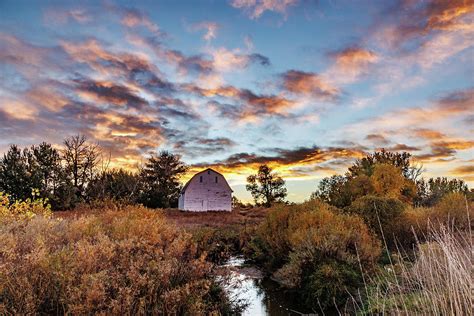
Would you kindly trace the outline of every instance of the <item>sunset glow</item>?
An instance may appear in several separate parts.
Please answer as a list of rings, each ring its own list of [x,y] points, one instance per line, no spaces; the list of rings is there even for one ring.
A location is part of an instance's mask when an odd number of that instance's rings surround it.
[[[354,160],[380,148],[411,152],[415,163],[424,166],[424,177],[444,176],[460,178],[474,187],[474,5],[472,1],[360,1],[252,0],[199,1],[0,1],[0,155],[12,144],[27,146],[45,141],[59,147],[65,137],[80,133],[97,142],[111,158],[111,166],[135,170],[152,151],[165,150],[180,154],[191,169],[189,174],[210,167],[225,175],[238,198],[248,201],[251,197],[245,190],[245,179],[264,162],[274,168],[287,182],[289,201],[306,200],[321,178],[343,173]]]

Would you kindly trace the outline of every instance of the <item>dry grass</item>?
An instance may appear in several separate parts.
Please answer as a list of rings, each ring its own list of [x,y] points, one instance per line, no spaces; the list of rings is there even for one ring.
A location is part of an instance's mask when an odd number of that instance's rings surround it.
[[[88,210],[64,219],[36,216],[28,220],[6,219],[0,222],[0,315],[8,314],[110,314],[115,315],[136,314],[177,315],[219,314],[229,312],[226,298],[215,282],[212,265],[201,256],[191,235],[169,224],[161,213],[140,207],[127,207],[119,210]]]
[[[436,229],[431,229],[427,238],[427,242],[418,245],[417,259],[413,262],[401,261],[397,263],[393,262],[386,271],[374,280],[374,286],[367,289],[368,301],[368,308],[360,313],[366,314],[412,315],[416,314],[427,315],[467,315],[472,313],[473,299],[471,294],[472,280],[472,264],[471,257],[473,249],[471,232],[461,232],[452,227],[436,225]],[[398,258],[402,255],[399,251]]]
[[[235,209],[231,212],[190,212],[180,211],[176,209],[169,209],[163,210],[163,213],[167,219],[178,227],[190,229],[205,227],[214,228],[222,228],[232,226],[241,226],[257,224],[264,220],[268,211],[266,208],[253,208],[251,209]]]

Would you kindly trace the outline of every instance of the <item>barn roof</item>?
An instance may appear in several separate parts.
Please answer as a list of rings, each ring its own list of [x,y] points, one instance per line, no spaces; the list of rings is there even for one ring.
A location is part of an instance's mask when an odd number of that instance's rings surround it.
[[[224,178],[225,184],[227,185],[231,192],[233,192],[233,191],[227,181],[225,177],[220,173],[216,171],[211,168],[208,168],[204,170],[197,173],[189,180],[187,182],[183,187],[181,191],[181,193],[185,192],[187,188],[193,179],[197,177],[199,175],[203,173],[204,173],[209,170],[214,172],[220,175]]]

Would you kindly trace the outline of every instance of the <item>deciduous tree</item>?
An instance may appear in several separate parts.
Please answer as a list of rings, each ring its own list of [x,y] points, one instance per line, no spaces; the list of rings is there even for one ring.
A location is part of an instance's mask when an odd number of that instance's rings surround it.
[[[282,178],[272,171],[270,167],[266,165],[261,165],[258,170],[257,174],[249,176],[247,179],[247,183],[246,188],[252,195],[256,204],[261,203],[267,207],[271,206],[274,202],[283,202],[287,194],[287,190],[285,187],[285,182]]]
[[[75,135],[64,140],[63,158],[65,163],[65,170],[69,178],[70,178],[78,196],[82,196],[87,185],[93,178],[95,176],[100,159],[101,153],[98,144],[90,143],[84,135]]]

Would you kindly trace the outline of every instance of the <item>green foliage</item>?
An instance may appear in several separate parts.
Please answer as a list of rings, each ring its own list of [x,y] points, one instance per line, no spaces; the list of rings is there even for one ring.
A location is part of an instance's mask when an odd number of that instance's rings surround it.
[[[266,165],[261,165],[258,170],[257,174],[247,177],[247,183],[246,188],[251,194],[256,204],[259,205],[261,204],[267,207],[269,207],[276,202],[284,202],[285,198],[287,194],[287,190],[285,187],[285,181],[275,173],[273,173],[271,168]]]
[[[19,149],[17,145],[12,145],[8,151],[0,161],[0,190],[4,191],[14,198],[23,200],[28,198],[32,189],[37,188],[42,198],[48,198],[51,203],[53,209],[70,209],[83,199],[78,188],[74,186],[70,175],[72,170],[76,168],[73,162],[67,159],[67,150],[62,154],[51,145],[43,142],[37,146],[34,145],[30,148]],[[90,178],[81,173],[80,180],[83,186],[85,187]]]
[[[356,162],[349,170],[353,169],[345,176],[334,176],[321,180],[317,191],[312,194],[311,198],[318,198],[326,202],[339,208],[344,208],[350,206],[353,202],[362,197],[369,195],[373,195],[397,198],[405,202],[411,202],[416,196],[416,186],[414,181],[408,178],[403,175],[403,167],[397,166],[400,164],[409,166],[409,156],[397,155],[383,151],[380,153],[376,153]],[[391,161],[392,158],[392,163],[384,163],[376,161]]]
[[[323,178],[320,182],[318,188],[316,192],[312,193],[311,199],[320,199],[323,201],[340,208],[344,207],[350,204],[351,200],[351,196],[348,194],[346,189],[347,179],[346,177],[339,175],[332,175],[334,176]]]
[[[143,182],[143,194],[140,200],[146,206],[155,208],[160,207],[164,208],[177,207],[179,195],[181,189],[181,185],[179,179],[189,168],[181,161],[181,157],[166,151],[162,151],[157,155],[152,155],[145,164],[141,171],[140,175]]]
[[[41,197],[49,200],[53,210],[65,210],[72,209],[80,203],[86,202],[90,203],[99,200],[113,200],[128,203],[142,203],[151,207],[169,207],[176,206],[180,188],[179,178],[187,169],[178,156],[167,152],[162,152],[157,156],[152,156],[146,164],[140,174],[136,174],[122,170],[107,170],[105,164],[100,171],[101,151],[98,144],[90,143],[84,135],[77,135],[65,139],[63,148],[60,152],[49,144],[45,143],[22,149],[13,144],[0,160],[0,190],[8,194],[15,200],[24,200],[28,198],[32,189],[37,188]]]

